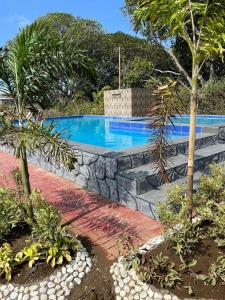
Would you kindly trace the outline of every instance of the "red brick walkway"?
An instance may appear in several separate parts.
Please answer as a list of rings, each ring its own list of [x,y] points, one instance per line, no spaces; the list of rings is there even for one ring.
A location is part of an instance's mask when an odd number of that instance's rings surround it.
[[[74,233],[87,236],[92,242],[104,249],[108,258],[113,259],[118,256],[118,244],[121,245],[129,237],[135,247],[162,232],[162,227],[159,222],[152,220],[141,213],[130,209],[124,206],[110,202],[99,195],[95,193],[91,193],[84,190],[75,184],[35,166],[29,165],[31,183],[32,187],[40,189],[45,197],[52,203],[58,207],[61,212],[63,219],[67,222]],[[18,161],[12,155],[0,152],[0,185],[4,185],[13,186],[13,181],[11,177],[11,171],[19,165]]]

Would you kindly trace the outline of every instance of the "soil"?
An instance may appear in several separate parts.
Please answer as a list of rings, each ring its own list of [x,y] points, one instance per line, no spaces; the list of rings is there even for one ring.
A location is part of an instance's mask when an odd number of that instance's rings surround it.
[[[79,286],[75,286],[70,295],[69,300],[114,300],[115,298],[113,291],[113,282],[112,277],[109,271],[110,267],[113,262],[107,260],[103,251],[98,247],[92,244],[91,241],[86,238],[82,237],[77,237],[87,249],[92,260],[93,265],[90,273],[85,276]],[[49,265],[44,262],[37,262],[33,268],[28,268],[26,263],[15,270],[15,271],[12,275],[12,283],[19,284],[24,284],[33,283],[42,280],[47,277],[51,275],[57,268],[51,269]],[[5,242],[9,242],[14,250],[14,251],[18,251],[25,246],[29,245],[30,235],[30,228],[27,226],[16,227],[10,235],[3,240],[0,240],[0,246]],[[5,279],[1,277],[0,280],[0,284],[3,284],[7,283]],[[58,267],[59,269],[62,267]]]
[[[91,272],[84,277],[80,286],[75,286],[70,295],[68,299],[71,300],[114,300],[115,298],[113,282],[112,276],[109,271],[110,268],[114,261],[108,261],[105,256],[105,254],[102,249],[92,244],[91,241],[85,238],[79,237],[79,238],[90,254],[93,264]]]
[[[211,239],[207,239],[202,241],[192,258],[197,259],[197,264],[193,267],[190,268],[190,272],[183,272],[181,276],[183,282],[175,288],[167,289],[180,298],[201,299],[208,299],[225,300],[225,285],[222,285],[222,282],[218,282],[218,284],[214,287],[211,285],[205,285],[203,281],[196,278],[193,274],[207,274],[210,265],[217,260],[218,256],[225,253],[222,249],[219,249],[215,241]],[[177,255],[169,242],[165,242],[160,245],[155,249],[145,254],[143,260],[143,266],[148,267],[149,262],[153,256],[155,256],[161,253],[165,256],[167,256],[171,259],[168,261],[176,263],[174,268],[178,271],[181,263],[178,255]],[[189,295],[187,290],[184,286],[191,286],[194,292],[192,296]],[[153,281],[153,285],[160,288],[158,284]]]

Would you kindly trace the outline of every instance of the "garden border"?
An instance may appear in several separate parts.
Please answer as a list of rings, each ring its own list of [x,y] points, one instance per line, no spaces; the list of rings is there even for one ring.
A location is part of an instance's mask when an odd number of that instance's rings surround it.
[[[11,299],[12,300],[63,300],[70,295],[72,289],[74,288],[75,284],[79,285],[84,277],[90,272],[92,267],[92,263],[87,251],[83,246],[80,246],[76,254],[76,258],[66,265],[62,266],[61,270],[55,270],[52,275],[40,281],[29,284],[21,284],[21,285],[9,283],[10,284],[0,285],[0,299],[5,300]]]

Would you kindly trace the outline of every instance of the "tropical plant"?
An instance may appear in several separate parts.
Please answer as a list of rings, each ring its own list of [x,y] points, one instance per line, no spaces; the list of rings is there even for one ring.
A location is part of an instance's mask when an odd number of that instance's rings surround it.
[[[224,285],[225,283],[225,257],[224,255],[220,255],[215,263],[212,263],[209,268],[208,273],[207,275],[197,275],[197,279],[198,278],[202,280],[207,284],[209,284],[213,286],[217,286],[216,285],[220,280]]]
[[[56,44],[47,39],[46,29],[41,26],[34,23],[21,31],[14,40],[9,43],[5,48],[0,50],[0,89],[14,100],[15,108],[15,113],[7,111],[2,112],[0,118],[0,143],[14,148],[16,156],[21,160],[21,168],[24,192],[28,199],[31,192],[27,159],[27,154],[31,155],[37,152],[41,154],[48,160],[59,164],[63,164],[70,169],[73,168],[73,164],[75,160],[73,152],[67,142],[61,139],[61,133],[55,133],[53,125],[46,126],[41,122],[38,121],[40,108],[46,108],[52,100],[53,101],[60,84],[60,76],[70,75],[72,71],[80,73],[93,72],[85,57],[80,54],[76,51],[65,53],[67,47],[61,43]],[[28,213],[31,217],[33,213],[31,201],[28,207]],[[63,57],[67,57],[66,61]]]
[[[29,268],[32,268],[34,264],[43,259],[44,255],[43,247],[41,243],[37,243],[35,242],[33,243],[27,247],[25,247],[20,251],[16,254],[14,259],[17,264],[21,264],[24,262],[28,261],[28,264]]]
[[[47,250],[48,255],[46,261],[48,263],[50,263],[53,269],[56,265],[60,265],[64,262],[65,258],[69,263],[72,259],[72,253],[73,253],[78,249],[80,245],[79,241],[75,238],[72,238],[68,236],[60,236],[62,237],[58,237],[57,241],[53,242],[47,242],[45,246]]]
[[[225,36],[224,32],[225,22],[225,4],[223,0],[206,0],[202,1],[180,0],[126,0],[128,6],[134,4],[134,9],[130,11],[133,15],[133,20],[136,24],[136,28],[148,33],[148,37],[155,42],[168,53],[176,65],[178,70],[189,86],[190,94],[190,122],[189,145],[188,163],[187,188],[189,203],[187,208],[190,220],[192,219],[193,201],[193,183],[194,161],[196,126],[196,119],[198,98],[198,85],[202,69],[206,62],[217,55],[223,56],[224,52]],[[191,77],[181,64],[173,51],[171,44],[178,38],[184,40],[187,44],[191,54],[192,62]]]
[[[23,206],[19,199],[16,196],[15,192],[3,187],[1,188],[0,189],[0,238],[2,238],[11,232],[12,229],[24,221],[25,216]]]
[[[31,195],[29,196],[32,198],[32,202],[35,208],[34,216],[34,220],[31,220],[32,229],[32,233],[34,237],[39,239],[39,240],[44,242],[47,241],[54,242],[58,240],[58,238],[65,234],[66,228],[62,229],[60,225],[61,217],[59,212],[57,208],[46,201],[41,195],[40,191],[36,190],[33,190]]]
[[[0,276],[4,275],[7,281],[10,281],[11,279],[14,262],[14,253],[10,245],[11,244],[5,243],[0,247]]]

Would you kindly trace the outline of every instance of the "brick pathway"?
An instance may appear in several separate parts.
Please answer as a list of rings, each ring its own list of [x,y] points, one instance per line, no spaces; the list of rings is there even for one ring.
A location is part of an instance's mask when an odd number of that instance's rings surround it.
[[[113,259],[119,255],[117,250],[121,249],[123,243],[128,239],[136,246],[161,233],[163,228],[160,223],[149,218],[137,211],[134,211],[126,207],[109,201],[97,194],[88,192],[75,184],[35,166],[29,165],[31,183],[32,187],[40,189],[45,197],[52,203],[58,207],[63,217],[63,221],[67,222],[73,233],[86,236],[94,243],[105,251],[108,258]],[[19,162],[12,155],[0,152],[0,185],[4,185],[13,186],[13,181],[11,177],[11,171],[19,166]],[[118,249],[118,244],[120,245]]]

